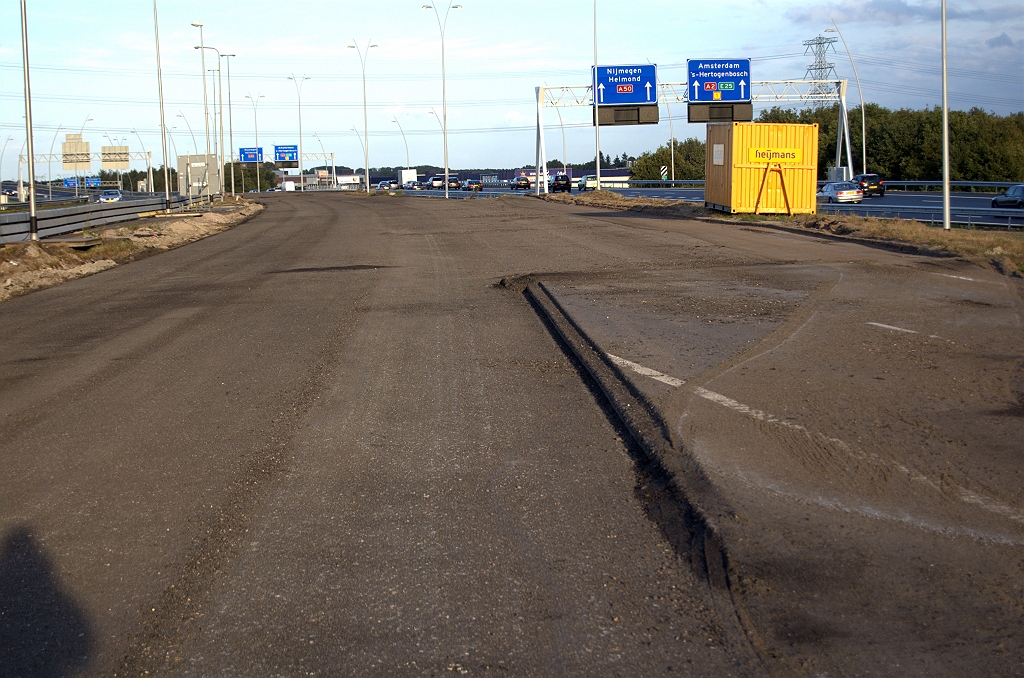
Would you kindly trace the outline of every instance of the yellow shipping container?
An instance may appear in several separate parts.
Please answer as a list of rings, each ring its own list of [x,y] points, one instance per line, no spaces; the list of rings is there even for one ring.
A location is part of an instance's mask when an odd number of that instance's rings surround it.
[[[816,214],[818,139],[818,125],[732,122],[707,124],[707,142],[705,206],[733,213]]]

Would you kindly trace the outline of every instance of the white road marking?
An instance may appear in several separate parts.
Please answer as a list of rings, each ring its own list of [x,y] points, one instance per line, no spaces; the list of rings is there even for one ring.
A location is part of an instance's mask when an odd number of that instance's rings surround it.
[[[887,466],[894,466],[912,480],[927,485],[940,494],[945,494],[940,486],[933,482],[925,475],[893,460],[887,460],[875,454],[855,451],[841,440],[818,433],[813,435],[807,428],[797,424],[781,420],[774,416],[763,411],[750,407],[721,394],[697,386],[695,393],[705,399],[729,408],[758,420],[803,432],[810,436],[833,443],[854,458],[869,458]],[[1024,511],[983,496],[961,487],[954,485],[962,501],[1024,524]],[[820,505],[869,516],[890,519],[894,519],[872,509],[865,511],[864,507],[856,508],[838,506],[836,502],[831,500],[826,502],[820,500],[816,502]],[[972,529],[958,529],[959,533],[978,538],[993,539]],[[902,518],[896,518],[902,522],[910,522],[924,528],[949,533],[949,529],[941,529],[916,521],[907,521]],[[738,476],[746,478],[742,471],[738,471]],[[763,483],[759,483],[763,488],[772,489]],[[996,542],[1004,539],[996,537]]]
[[[674,387],[678,387],[683,385],[686,381],[669,376],[657,371],[639,364],[611,354],[606,354],[612,362],[621,367],[625,367],[630,369],[637,373],[651,378]]]
[[[916,334],[919,332],[912,330],[903,328],[880,323],[874,322],[868,322],[865,324],[885,329],[897,331],[907,333]]]
[[[973,282],[977,281],[974,279],[969,277],[947,274],[943,274],[940,273],[936,275],[939,275],[946,277]]]
[[[1024,511],[1012,507],[982,496],[961,487],[959,490],[960,497],[963,502],[977,505],[987,510],[1009,518],[1020,523],[1024,523]]]
[[[759,410],[755,409],[731,399],[726,396],[699,387],[695,390],[696,394],[708,400],[729,408],[758,420],[776,424],[784,427],[802,431],[807,431],[805,427],[781,420],[774,416]]]

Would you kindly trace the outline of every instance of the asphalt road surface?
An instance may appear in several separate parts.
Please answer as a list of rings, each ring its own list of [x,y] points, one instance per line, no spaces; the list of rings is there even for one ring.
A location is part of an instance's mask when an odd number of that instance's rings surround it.
[[[1023,655],[1024,561],[1022,283],[959,260],[919,257],[767,229],[668,220],[527,199],[448,201],[338,194],[274,194],[252,221],[187,246],[0,305],[0,676],[129,675],[552,675],[1020,675]],[[556,330],[567,317],[617,371],[605,384]],[[615,409],[619,391],[663,426],[639,433]],[[547,289],[562,319],[529,296]]]

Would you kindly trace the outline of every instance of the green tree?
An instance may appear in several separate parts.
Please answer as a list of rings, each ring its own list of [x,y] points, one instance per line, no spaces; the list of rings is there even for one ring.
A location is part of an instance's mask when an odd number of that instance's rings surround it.
[[[674,140],[675,172],[676,179],[698,180],[705,178],[706,147],[705,143],[695,138],[690,138],[683,141]],[[655,151],[642,154],[635,162],[632,173],[632,179],[661,179],[661,166],[669,167],[671,163],[669,143],[661,146]]]

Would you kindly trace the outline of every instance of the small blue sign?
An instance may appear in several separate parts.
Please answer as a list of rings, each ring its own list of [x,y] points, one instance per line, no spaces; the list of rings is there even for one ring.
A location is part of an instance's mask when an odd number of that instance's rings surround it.
[[[98,177],[85,177],[85,188],[97,188],[101,187],[101,179]]]
[[[78,178],[63,178],[63,186],[66,188],[78,188]]]
[[[596,93],[595,100],[598,105],[656,105],[658,101],[657,67],[651,63],[641,65],[609,66],[597,66],[596,71]],[[592,83],[595,79],[594,66],[592,68]]]
[[[690,102],[747,102],[751,100],[751,92],[750,59],[692,59],[687,61],[688,79],[688,96]]]
[[[251,148],[240,148],[239,151],[240,162],[247,163],[263,163],[263,151],[262,147],[253,147]]]
[[[278,162],[298,162],[298,149],[297,145],[274,145],[275,161]]]

